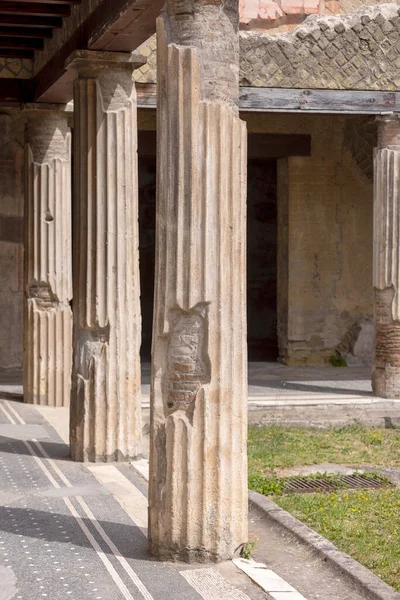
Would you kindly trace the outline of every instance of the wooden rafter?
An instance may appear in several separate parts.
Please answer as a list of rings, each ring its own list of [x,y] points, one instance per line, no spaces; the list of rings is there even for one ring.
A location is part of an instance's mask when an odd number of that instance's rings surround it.
[[[0,14],[26,15],[45,16],[52,16],[67,17],[70,15],[71,7],[71,3],[63,4],[65,3],[59,3],[55,4],[47,2],[30,2],[25,0],[20,2],[17,0],[2,0],[0,4]]]
[[[80,0],[0,0],[0,57],[21,56],[18,51],[28,51],[29,55],[23,53],[23,57],[31,57],[31,53],[43,49],[45,40],[51,38],[53,34],[53,29],[62,27],[62,20],[70,15],[72,5],[80,3]]]
[[[31,28],[44,27],[54,29],[62,27],[62,17],[54,17],[38,16],[15,14],[2,14],[0,9],[0,24],[4,26],[15,27],[23,26],[24,27]]]
[[[390,112],[400,112],[400,92],[382,91],[332,90],[294,89],[249,87],[240,87],[240,111],[245,112],[323,113],[330,114],[380,114]],[[156,109],[156,84],[137,84],[138,108]]]

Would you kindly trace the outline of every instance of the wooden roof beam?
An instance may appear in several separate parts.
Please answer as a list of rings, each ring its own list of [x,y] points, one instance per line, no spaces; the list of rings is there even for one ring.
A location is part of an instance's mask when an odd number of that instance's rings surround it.
[[[42,50],[44,46],[44,40],[35,38],[20,38],[12,37],[0,36],[0,49],[12,49],[35,50]]]
[[[16,37],[21,38],[51,38],[53,34],[51,28],[26,27],[20,26],[5,26],[0,23],[0,36]]]
[[[66,17],[70,16],[71,10],[71,4],[56,4],[25,1],[19,2],[16,0],[2,0],[0,4],[0,14],[26,15],[45,16],[53,16]]]
[[[0,12],[0,23],[1,25],[13,27],[18,26],[22,26],[30,28],[41,27],[46,27],[54,29],[62,27],[62,17],[50,17],[42,16],[40,17],[28,15],[23,15],[1,14]]]
[[[34,50],[14,49],[10,49],[4,48],[0,50],[0,58],[8,58],[33,59],[34,55]],[[7,78],[0,78],[0,96],[2,95],[2,91],[5,84],[8,80]],[[22,86],[33,80],[21,79],[16,79],[16,81],[20,81]],[[35,89],[30,86],[29,89]],[[28,101],[32,101],[32,97],[31,99]]]

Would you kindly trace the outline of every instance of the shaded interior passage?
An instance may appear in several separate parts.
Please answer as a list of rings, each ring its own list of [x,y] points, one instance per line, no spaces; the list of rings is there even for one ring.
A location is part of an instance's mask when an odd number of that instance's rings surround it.
[[[276,360],[278,352],[276,318],[277,307],[277,160],[268,158],[258,158],[251,156],[248,162],[248,195],[247,246],[248,252],[247,269],[248,343],[249,361]],[[151,356],[151,344],[154,288],[156,199],[156,141],[155,132],[143,132],[139,133],[139,232],[142,332],[141,359],[147,362]]]

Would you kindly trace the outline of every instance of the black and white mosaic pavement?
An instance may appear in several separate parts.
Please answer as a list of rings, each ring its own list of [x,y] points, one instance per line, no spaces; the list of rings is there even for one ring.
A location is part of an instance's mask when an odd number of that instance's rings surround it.
[[[0,399],[0,600],[134,600],[195,600],[199,599],[222,600],[255,600],[267,597],[231,564],[215,567],[199,567],[156,562],[150,559],[147,553],[146,523],[147,515],[147,485],[129,465],[101,465],[94,468],[69,461],[67,446],[40,413],[32,406],[6,399]]]

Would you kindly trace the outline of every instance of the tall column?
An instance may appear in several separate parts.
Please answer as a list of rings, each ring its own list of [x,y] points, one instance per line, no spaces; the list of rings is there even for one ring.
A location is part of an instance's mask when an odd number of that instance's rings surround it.
[[[24,271],[25,295],[24,320],[24,400],[29,403],[53,406],[69,406],[72,357],[72,313],[70,303],[72,297],[71,248],[71,134],[69,124],[70,113],[50,105],[26,105],[24,112],[27,116],[25,156],[25,267]]]
[[[152,553],[160,558],[189,561],[216,561],[229,558],[247,538],[247,371],[246,326],[246,129],[238,114],[239,71],[238,2],[230,0],[185,1],[169,0],[158,22],[158,164],[156,277],[151,398],[151,429],[149,515],[149,546]]]
[[[374,307],[376,332],[375,351],[372,379],[374,395],[387,398],[400,398],[400,115],[394,114],[390,116],[379,117],[378,144],[374,159],[374,233]]]
[[[132,71],[143,61],[129,54],[79,51],[72,56],[69,66],[79,73],[74,85],[74,236],[73,259],[74,325],[73,344],[74,348],[70,424],[71,457],[78,461],[105,461],[126,460],[141,455],[141,441],[140,339],[141,335],[138,241],[137,141],[136,94]]]

